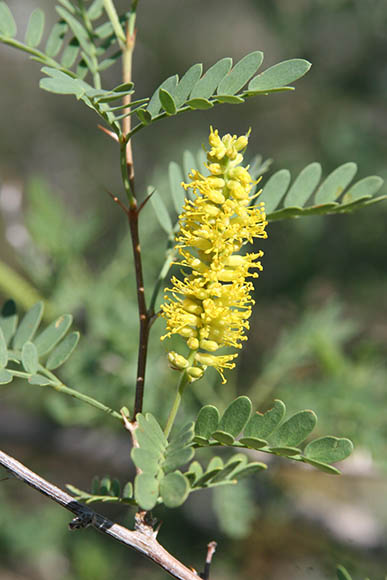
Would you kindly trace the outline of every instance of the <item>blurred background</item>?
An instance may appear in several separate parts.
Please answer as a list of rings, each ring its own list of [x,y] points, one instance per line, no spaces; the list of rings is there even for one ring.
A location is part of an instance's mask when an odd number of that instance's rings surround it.
[[[256,304],[249,339],[226,386],[213,374],[188,391],[180,420],[193,417],[202,404],[217,402],[221,410],[238,394],[248,394],[260,411],[269,408],[275,396],[284,400],[290,412],[311,407],[320,418],[314,435],[348,436],[355,442],[355,454],[342,465],[343,475],[337,478],[278,458],[271,458],[267,472],[220,491],[195,493],[179,510],[158,510],[156,516],[164,521],[158,538],[174,555],[201,571],[208,541],[219,541],[211,579],[319,580],[335,578],[336,563],[343,563],[357,580],[387,578],[387,494],[386,351],[387,345],[386,202],[349,215],[304,218],[271,224],[265,243],[264,271],[256,284]],[[183,73],[193,63],[202,61],[205,69],[225,55],[235,60],[256,49],[265,52],[264,68],[287,58],[303,57],[314,63],[310,73],[296,83],[296,91],[256,97],[242,107],[222,106],[177,117],[140,133],[134,144],[137,190],[143,193],[152,184],[168,196],[167,167],[171,160],[181,163],[184,149],[197,152],[206,141],[210,123],[223,132],[240,134],[252,128],[248,155],[274,159],[269,171],[288,168],[294,178],[309,162],[320,161],[325,175],[347,160],[358,163],[357,179],[374,174],[387,178],[387,4],[382,0],[306,0],[172,1],[143,0],[139,3],[134,75],[137,97],[149,96],[166,76]],[[15,298],[21,313],[41,297],[47,302],[47,320],[68,310],[83,334],[77,351],[60,373],[66,383],[114,407],[132,406],[137,328],[133,269],[125,220],[106,192],[122,194],[116,145],[97,129],[94,114],[73,98],[39,91],[39,66],[17,51],[1,46],[0,233],[0,299]],[[87,407],[40,388],[16,382],[0,387],[0,447],[60,487],[69,482],[86,490],[94,474],[118,477],[123,483],[131,477],[128,439],[116,423]],[[17,481],[0,481],[0,580],[99,580],[118,577],[161,579],[168,576],[140,556],[91,531],[68,533],[69,514]],[[166,367],[166,345],[158,342],[163,326],[160,321],[153,328],[145,405],[165,420],[174,395],[176,376]],[[142,214],[141,229],[147,284],[150,292],[163,260],[166,238],[149,205]],[[48,21],[56,20],[52,0],[8,0],[22,35],[31,11],[38,6],[45,8]],[[125,525],[132,525],[132,511],[106,505],[96,508]],[[121,82],[118,65],[106,72],[106,87]],[[116,0],[121,11],[129,8],[129,2]]]

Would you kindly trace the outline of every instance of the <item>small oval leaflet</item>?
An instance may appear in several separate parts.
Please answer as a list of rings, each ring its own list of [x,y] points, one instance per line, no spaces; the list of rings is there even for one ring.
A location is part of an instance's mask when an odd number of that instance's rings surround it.
[[[70,326],[72,322],[72,316],[69,314],[64,314],[55,321],[48,326],[42,333],[38,335],[34,342],[37,348],[38,354],[41,356],[50,352],[62,338],[66,333]]]
[[[217,91],[218,95],[235,95],[248,81],[255,73],[263,62],[264,54],[260,51],[255,51],[243,57],[223,79],[219,84]]]
[[[278,171],[272,175],[264,186],[258,201],[265,203],[265,209],[266,213],[270,213],[278,206],[288,187],[290,182],[291,176],[289,171],[285,169]]]
[[[313,460],[326,463],[333,463],[344,460],[346,458],[353,452],[353,444],[348,438],[339,438],[332,436],[324,436],[326,437],[321,437],[310,442],[306,447],[304,452],[306,457]]]
[[[4,368],[7,364],[8,360],[8,350],[3,331],[2,330],[0,326],[0,369]]]
[[[177,107],[172,95],[166,90],[166,89],[162,88],[159,91],[159,98],[162,106],[165,111],[166,111],[167,115],[175,115],[177,111]]]
[[[27,342],[23,345],[22,354],[22,362],[23,366],[27,373],[35,374],[37,372],[39,365],[39,361],[38,352],[36,346],[31,342]]]
[[[195,425],[195,435],[208,439],[211,437],[212,433],[216,431],[219,423],[220,417],[218,409],[212,405],[205,405],[200,411],[197,419]]]
[[[172,508],[180,506],[187,498],[189,491],[189,483],[186,477],[179,471],[171,472],[163,478],[160,483],[160,495],[166,507]]]
[[[291,59],[279,63],[267,69],[252,79],[248,87],[248,91],[263,91],[284,87],[297,80],[306,74],[311,67],[311,63],[303,59]]]
[[[159,482],[154,476],[147,473],[141,473],[136,476],[134,486],[134,491],[135,499],[138,504],[142,509],[147,510],[151,510],[156,504],[158,498],[159,490]]]
[[[13,37],[16,35],[17,31],[16,23],[12,14],[8,6],[4,1],[0,1],[0,34],[3,34],[4,36]]]
[[[10,340],[14,334],[17,326],[18,317],[17,315],[15,302],[13,300],[9,300],[4,303],[1,311],[0,318],[0,328],[2,329],[6,344],[8,345]]]
[[[312,432],[317,422],[317,416],[312,410],[304,410],[293,415],[278,428],[269,439],[270,447],[295,447],[305,440],[308,435]]]
[[[1,385],[10,383],[13,379],[13,376],[8,370],[4,369],[0,369],[0,383]]]
[[[38,302],[29,310],[27,312],[21,321],[19,325],[13,340],[13,347],[16,349],[21,349],[26,342],[32,339],[41,321],[43,313],[44,307],[43,302]]]
[[[45,14],[41,9],[37,8],[32,13],[29,20],[25,37],[26,44],[31,47],[35,47],[39,45],[41,41],[44,30],[45,20]]]
[[[338,167],[331,173],[328,176],[321,185],[317,191],[315,197],[315,203],[320,204],[332,202],[338,198],[353,179],[357,171],[357,165],[351,161]]]
[[[247,396],[240,396],[230,403],[226,409],[221,419],[217,430],[232,435],[235,439],[246,425],[250,417],[252,409],[252,404],[250,400]]]
[[[212,96],[221,81],[227,74],[230,70],[232,66],[232,59],[228,57],[225,57],[210,67],[210,68],[196,84],[193,89],[190,95],[191,99],[206,99]]]
[[[80,332],[75,331],[68,334],[55,348],[50,354],[46,364],[46,369],[53,370],[59,367],[69,358],[76,347],[78,343],[80,336]]]

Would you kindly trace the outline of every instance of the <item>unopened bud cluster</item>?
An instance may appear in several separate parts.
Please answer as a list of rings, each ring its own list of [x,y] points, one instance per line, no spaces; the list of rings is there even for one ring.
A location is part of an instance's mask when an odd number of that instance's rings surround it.
[[[182,186],[186,189],[193,189],[194,200],[186,199],[182,213],[179,217],[180,229],[176,239],[182,265],[190,269],[190,273],[181,280],[172,276],[172,288],[165,289],[168,293],[161,308],[161,315],[167,320],[167,332],[163,339],[177,333],[184,338],[190,352],[188,357],[176,352],[170,352],[168,356],[172,368],[186,371],[189,381],[200,379],[207,367],[214,367],[226,381],[222,370],[234,368],[237,354],[213,354],[223,347],[241,348],[241,342],[247,339],[245,333],[248,328],[253,300],[250,294],[253,289],[252,283],[245,278],[259,276],[250,269],[263,270],[259,259],[264,252],[240,254],[241,247],[255,238],[266,238],[266,218],[262,204],[251,206],[253,181],[247,168],[241,166],[243,159],[242,152],[248,144],[248,136],[235,137],[228,134],[220,138],[217,130],[211,129],[209,139],[210,149],[207,155],[209,177],[194,170],[190,173],[191,182]]]

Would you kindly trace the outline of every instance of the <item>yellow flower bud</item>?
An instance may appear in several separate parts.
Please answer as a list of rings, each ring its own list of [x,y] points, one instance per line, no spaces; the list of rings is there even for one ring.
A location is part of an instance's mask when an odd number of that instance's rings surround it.
[[[188,339],[187,342],[188,347],[192,350],[197,350],[199,347],[199,340],[196,338],[192,337]]]
[[[218,343],[212,340],[209,340],[203,339],[201,340],[200,341],[200,348],[207,351],[214,352],[220,348]]]
[[[170,364],[171,367],[175,370],[182,370],[188,367],[189,364],[187,359],[181,355],[171,350],[168,354],[168,360]]]
[[[194,382],[202,377],[204,373],[204,369],[197,367],[193,366],[195,367],[189,367],[186,372],[187,372],[188,378],[190,382]]]

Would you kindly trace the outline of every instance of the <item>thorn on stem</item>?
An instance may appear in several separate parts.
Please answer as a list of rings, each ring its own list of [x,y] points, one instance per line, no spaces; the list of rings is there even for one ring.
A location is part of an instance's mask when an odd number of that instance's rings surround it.
[[[119,142],[119,138],[118,138],[117,134],[109,130],[103,126],[99,124],[98,123],[97,127],[104,132],[114,140],[117,142]]]
[[[154,190],[148,195],[147,196],[140,205],[138,209],[138,214],[144,208],[146,204],[150,199],[153,195],[155,193],[156,189],[152,189]]]
[[[107,191],[108,195],[111,197],[114,202],[118,204],[120,208],[124,211],[127,216],[129,212],[129,211],[127,207],[123,204],[119,198],[113,194],[111,192]]]

